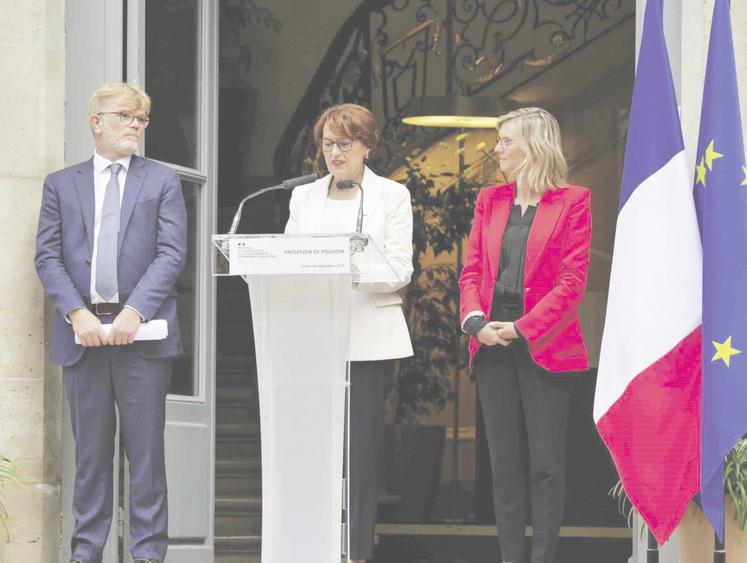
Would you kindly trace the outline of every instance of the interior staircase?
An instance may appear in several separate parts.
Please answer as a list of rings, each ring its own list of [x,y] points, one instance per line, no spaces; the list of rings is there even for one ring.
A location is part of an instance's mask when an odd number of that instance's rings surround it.
[[[260,563],[261,505],[261,460],[256,383],[256,367],[251,334],[251,322],[248,292],[244,281],[237,277],[219,278],[217,302],[216,431],[215,563]]]

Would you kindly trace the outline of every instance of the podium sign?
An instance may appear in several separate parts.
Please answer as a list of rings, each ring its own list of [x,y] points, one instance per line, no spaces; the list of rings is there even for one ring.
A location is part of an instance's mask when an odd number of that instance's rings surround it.
[[[341,274],[350,272],[350,239],[344,235],[333,237],[310,237],[296,238],[266,237],[233,239],[229,241],[230,262],[229,273],[233,275],[291,274]]]
[[[353,273],[357,282],[384,282],[397,280],[397,276],[379,248],[364,234],[331,235],[215,235],[214,275],[241,275],[249,286],[258,377],[262,466],[262,563],[337,563],[347,551],[348,534],[342,520],[344,479],[343,474],[346,394],[349,386],[348,372],[350,315]]]

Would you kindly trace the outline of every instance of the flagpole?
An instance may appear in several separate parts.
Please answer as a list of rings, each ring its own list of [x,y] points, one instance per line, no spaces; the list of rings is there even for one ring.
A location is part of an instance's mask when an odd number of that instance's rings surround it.
[[[650,529],[647,529],[647,554],[646,563],[659,563],[659,555],[658,544],[656,539],[653,533]]]
[[[724,542],[719,538],[718,533],[714,533],[715,541],[715,545],[713,559],[713,563],[726,563],[725,537],[726,531],[725,522],[724,525]]]

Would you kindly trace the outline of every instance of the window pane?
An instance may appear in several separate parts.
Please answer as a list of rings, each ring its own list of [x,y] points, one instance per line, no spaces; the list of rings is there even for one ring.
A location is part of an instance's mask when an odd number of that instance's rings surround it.
[[[198,93],[199,27],[198,22],[199,0],[160,0],[146,3],[145,72],[145,87],[152,99],[151,123],[148,128],[145,143],[146,156],[163,161],[197,169],[198,108],[199,98]]]
[[[184,353],[175,360],[170,393],[191,396],[197,395],[199,391],[198,366],[198,348],[197,335],[199,324],[197,243],[198,238],[197,227],[197,219],[200,215],[200,204],[199,199],[201,186],[193,182],[182,180],[182,187],[187,211],[188,225],[188,235],[187,239],[188,251],[186,265],[176,283],[178,310],[178,316]]]

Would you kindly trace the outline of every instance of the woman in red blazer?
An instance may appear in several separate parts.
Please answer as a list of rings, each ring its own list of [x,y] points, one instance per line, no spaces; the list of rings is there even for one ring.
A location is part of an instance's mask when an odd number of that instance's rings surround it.
[[[478,195],[464,266],[460,279],[462,328],[470,337],[470,362],[474,367],[493,469],[493,494],[502,562],[524,563],[524,537],[529,511],[532,515],[533,537],[531,563],[553,563],[564,505],[566,425],[569,397],[560,372],[584,370],[589,366],[577,313],[586,285],[591,236],[590,198],[588,189],[566,184],[567,165],[561,150],[560,126],[552,115],[540,108],[523,108],[500,117],[496,150],[503,173],[516,179],[512,183],[484,188]]]

